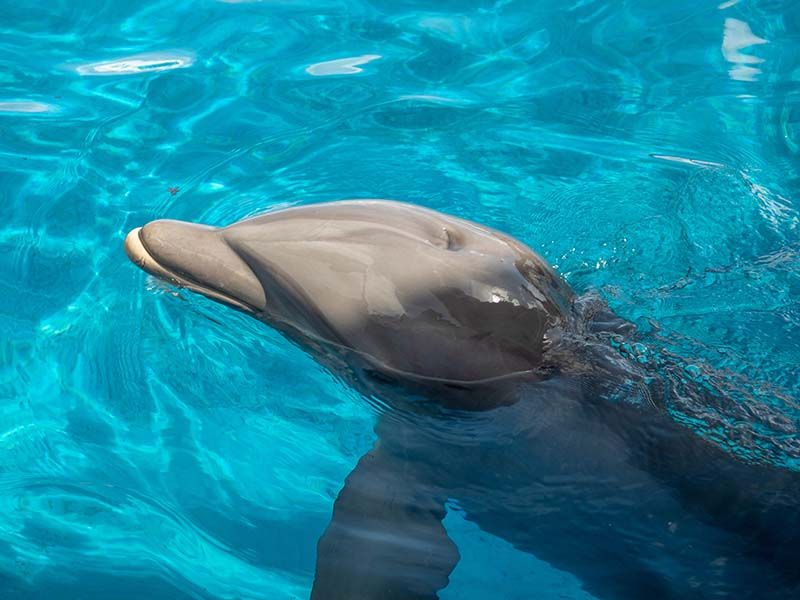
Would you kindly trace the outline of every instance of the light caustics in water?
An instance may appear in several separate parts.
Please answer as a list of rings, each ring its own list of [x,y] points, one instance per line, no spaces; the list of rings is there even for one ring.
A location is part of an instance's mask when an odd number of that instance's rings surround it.
[[[745,48],[770,43],[766,39],[756,36],[751,30],[749,25],[745,22],[734,18],[725,19],[722,47],[722,52],[725,59],[733,65],[729,70],[729,74],[732,79],[739,81],[755,81],[762,71],[753,65],[765,62],[763,58],[742,52]]]
[[[360,66],[381,58],[380,55],[367,54],[362,56],[344,58],[321,62],[310,65],[305,69],[306,73],[315,76],[322,76],[354,74],[364,71]]]
[[[74,67],[77,73],[84,76],[105,76],[138,74],[164,71],[189,67],[194,63],[194,55],[190,53],[176,52],[156,52],[137,54],[113,60],[88,63]]]

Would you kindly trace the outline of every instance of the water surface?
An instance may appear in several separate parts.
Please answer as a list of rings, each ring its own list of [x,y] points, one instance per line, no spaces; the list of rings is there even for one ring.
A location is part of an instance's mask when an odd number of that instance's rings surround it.
[[[594,290],[643,331],[649,344],[627,350],[640,355],[662,348],[681,356],[689,377],[723,372],[732,394],[719,406],[673,408],[702,431],[728,442],[736,431],[756,432],[764,441],[764,460],[798,469],[800,322],[799,152],[800,98],[800,3],[793,1],[512,1],[302,1],[38,2],[0,0],[0,512],[0,590],[4,598],[305,598],[312,582],[316,546],[344,478],[373,441],[374,410],[277,334],[223,307],[163,288],[129,264],[121,248],[124,233],[160,216],[222,225],[270,208],[341,198],[380,197],[406,200],[486,223],[515,235],[545,256],[579,292]],[[463,555],[442,598],[589,598],[577,580],[481,531],[453,506],[444,523]]]

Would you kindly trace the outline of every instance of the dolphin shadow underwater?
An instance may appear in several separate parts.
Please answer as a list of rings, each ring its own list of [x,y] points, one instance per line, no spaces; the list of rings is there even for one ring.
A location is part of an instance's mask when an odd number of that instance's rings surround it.
[[[611,313],[600,301],[577,296],[538,255],[516,239],[484,226],[414,205],[382,200],[353,200],[303,206],[272,212],[221,228],[163,219],[129,232],[124,245],[131,260],[150,274],[245,312],[283,333],[328,369],[382,408],[375,427],[377,442],[350,473],[335,502],[332,520],[319,542],[313,600],[431,600],[444,588],[460,554],[442,524],[448,505],[455,505],[482,529],[579,578],[586,590],[600,599],[723,598],[798,598],[800,589],[800,472],[747,459],[710,441],[669,415],[667,396],[674,391],[611,347],[615,334],[635,335],[632,325]]]

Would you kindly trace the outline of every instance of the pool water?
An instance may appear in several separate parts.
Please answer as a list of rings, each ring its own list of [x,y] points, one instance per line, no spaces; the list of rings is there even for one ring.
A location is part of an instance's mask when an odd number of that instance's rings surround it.
[[[99,2],[0,0],[0,514],[0,598],[288,599],[309,597],[317,545],[345,477],[374,442],[375,409],[276,333],[232,310],[159,284],[130,264],[121,248],[124,234],[149,220],[164,217],[221,225],[274,208],[334,199],[371,197],[401,199],[479,221],[517,236],[548,259],[579,293],[596,292],[643,333],[640,342],[619,349],[642,361],[657,350],[677,355],[688,378],[723,377],[731,393],[717,406],[672,407],[678,417],[735,449],[737,433],[760,438],[761,460],[799,470],[800,380],[800,2],[792,1],[423,1],[334,0]],[[444,523],[463,556],[441,598],[591,599],[579,580],[483,531],[453,505]]]

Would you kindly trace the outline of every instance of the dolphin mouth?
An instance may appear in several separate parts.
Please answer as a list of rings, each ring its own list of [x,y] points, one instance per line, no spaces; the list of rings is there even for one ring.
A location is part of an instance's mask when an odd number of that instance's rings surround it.
[[[190,290],[244,312],[251,314],[256,314],[260,312],[256,307],[197,281],[185,274],[176,272],[166,267],[155,258],[154,253],[149,250],[142,235],[143,227],[137,227],[127,234],[124,244],[125,252],[130,260],[145,272],[159,279],[177,287]]]

